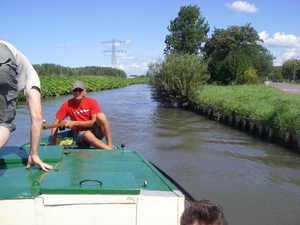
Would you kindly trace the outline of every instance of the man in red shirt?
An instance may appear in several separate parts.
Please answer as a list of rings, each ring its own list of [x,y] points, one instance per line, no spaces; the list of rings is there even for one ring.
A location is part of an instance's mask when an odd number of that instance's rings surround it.
[[[96,148],[107,149],[115,149],[112,145],[112,141],[109,123],[104,113],[102,112],[98,103],[95,99],[86,97],[85,95],[87,91],[86,90],[83,83],[81,81],[77,81],[73,83],[71,91],[74,97],[64,102],[56,113],[56,117],[53,123],[55,124],[63,122],[65,127],[72,129],[78,134],[78,143],[86,147],[92,146]],[[57,128],[52,128],[51,133],[51,143],[56,144]],[[105,137],[107,144],[101,141],[103,137]],[[63,120],[68,117],[72,120],[63,121]]]

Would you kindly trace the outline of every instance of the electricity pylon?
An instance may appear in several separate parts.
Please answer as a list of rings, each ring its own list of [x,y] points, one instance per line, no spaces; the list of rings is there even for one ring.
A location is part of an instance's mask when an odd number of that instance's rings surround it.
[[[125,41],[123,41],[112,39],[114,40],[101,42],[107,44],[112,44],[112,48],[111,50],[103,51],[101,52],[106,53],[112,53],[111,60],[111,67],[114,68],[115,68],[116,64],[116,52],[118,53],[127,52],[124,50],[116,50],[116,44],[118,43],[123,44],[121,43],[125,43]]]

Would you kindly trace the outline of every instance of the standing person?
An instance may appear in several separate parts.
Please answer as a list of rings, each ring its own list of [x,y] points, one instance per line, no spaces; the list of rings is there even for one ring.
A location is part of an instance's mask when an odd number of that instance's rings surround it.
[[[224,216],[222,207],[220,205],[213,203],[208,200],[203,200],[195,202],[194,202],[189,206],[185,209],[181,217],[180,224],[181,225],[228,225],[228,224]]]
[[[27,58],[11,44],[0,40],[0,135],[0,149],[6,144],[10,137],[10,133],[14,131],[16,128],[14,121],[16,113],[18,92],[24,89],[24,94],[25,94],[29,109],[31,118],[30,135],[30,150],[28,158],[28,162],[26,168],[30,168],[33,164],[39,165],[44,172],[54,168],[52,166],[42,162],[38,154],[38,149],[43,127],[43,120],[40,90],[40,82],[39,77]]]
[[[102,112],[98,103],[95,99],[84,96],[87,92],[84,85],[81,81],[75,81],[72,86],[71,92],[73,96],[73,98],[66,101],[62,104],[60,108],[57,112],[56,117],[53,123],[55,124],[63,122],[65,127],[73,129],[78,133],[78,144],[88,147],[92,146],[96,148],[107,149],[115,149],[112,145],[112,141],[109,123],[104,113]],[[55,144],[57,135],[57,128],[52,128],[51,133],[51,144]],[[103,137],[105,137],[107,144],[105,144],[102,140]],[[66,121],[62,121],[68,117],[72,120]]]

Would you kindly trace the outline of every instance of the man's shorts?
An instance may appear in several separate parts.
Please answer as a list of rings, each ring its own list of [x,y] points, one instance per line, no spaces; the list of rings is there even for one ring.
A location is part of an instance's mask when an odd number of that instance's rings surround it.
[[[0,44],[0,126],[4,126],[10,130],[10,132],[14,131],[16,128],[14,121],[15,118],[17,105],[18,89],[17,70],[16,61],[13,55],[9,49],[5,45]]]
[[[83,138],[82,136],[85,131],[79,131],[78,133],[77,144],[80,145],[81,145],[88,148],[90,147],[90,144],[85,142],[84,140],[83,142]],[[102,140],[104,136],[100,128],[96,127],[95,128],[89,129],[95,136],[96,137],[100,140]]]

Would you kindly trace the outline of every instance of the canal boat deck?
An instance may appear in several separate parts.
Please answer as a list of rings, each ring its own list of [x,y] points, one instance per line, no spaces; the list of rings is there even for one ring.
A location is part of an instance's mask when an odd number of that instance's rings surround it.
[[[110,151],[88,148],[83,149],[73,145],[69,146],[49,146],[49,137],[44,137],[39,148],[39,155],[43,161],[54,166],[54,170],[45,173],[36,166],[25,170],[30,144],[24,144],[21,148],[12,146],[4,147],[0,152],[0,212],[1,224],[81,224],[149,224],[179,224],[180,217],[185,207],[185,196],[174,184],[161,173],[145,158],[137,151],[116,145],[118,149]],[[65,137],[70,135],[69,131],[60,133]]]

